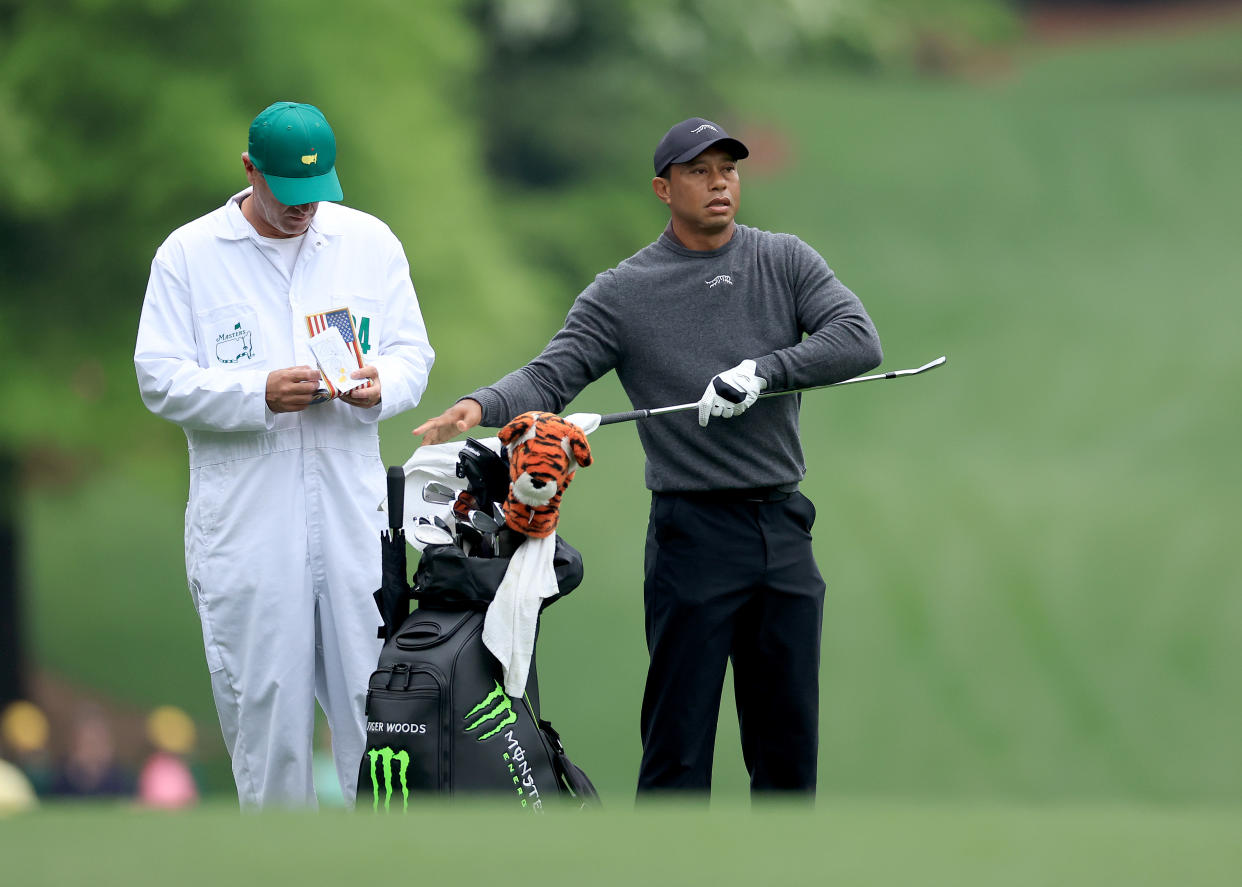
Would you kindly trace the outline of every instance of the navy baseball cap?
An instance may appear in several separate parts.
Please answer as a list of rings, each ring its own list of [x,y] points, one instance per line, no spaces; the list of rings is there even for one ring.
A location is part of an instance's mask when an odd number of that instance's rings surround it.
[[[718,144],[736,160],[748,157],[750,152],[742,142],[729,136],[720,126],[706,119],[695,117],[678,123],[668,130],[656,148],[654,155],[655,175],[660,176],[670,164],[688,162],[709,148]]]
[[[312,105],[292,102],[278,102],[269,106],[254,119],[249,130],[249,154],[251,161],[263,175],[277,201],[289,207],[322,201],[340,201],[343,196],[335,168],[336,142],[332,130],[322,112]]]

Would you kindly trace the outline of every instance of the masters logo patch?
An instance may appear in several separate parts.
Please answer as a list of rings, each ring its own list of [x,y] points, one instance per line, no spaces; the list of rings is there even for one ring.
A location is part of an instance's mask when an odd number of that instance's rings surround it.
[[[249,360],[254,358],[253,332],[243,328],[240,322],[235,324],[232,329],[218,334],[215,343],[215,352],[217,360],[224,364],[231,364],[240,362],[243,358]]]

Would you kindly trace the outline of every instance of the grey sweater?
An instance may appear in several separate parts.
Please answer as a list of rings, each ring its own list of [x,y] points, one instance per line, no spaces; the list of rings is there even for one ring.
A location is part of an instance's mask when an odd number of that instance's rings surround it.
[[[602,273],[576,298],[563,326],[536,359],[493,384],[467,395],[482,406],[482,425],[497,428],[524,410],[560,412],[584,387],[614,368],[634,408],[650,408],[697,401],[714,375],[750,358],[771,392],[827,384],[860,374],[880,364],[882,355],[876,330],[858,298],[836,278],[821,256],[797,237],[737,225],[732,239],[720,249],[705,252],[686,249],[666,233],[615,268]],[[652,491],[695,491],[768,486],[801,480],[806,471],[798,429],[799,395],[761,398],[740,417],[712,420],[706,429],[699,427],[695,410],[640,420],[636,427],[646,455],[646,484]]]

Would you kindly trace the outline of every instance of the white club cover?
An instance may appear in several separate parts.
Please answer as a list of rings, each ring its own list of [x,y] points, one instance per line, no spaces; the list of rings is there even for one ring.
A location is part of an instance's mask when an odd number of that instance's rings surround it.
[[[706,427],[711,417],[729,418],[740,415],[755,402],[762,390],[767,387],[767,381],[756,375],[756,362],[748,358],[736,366],[717,375],[709,382],[702,397],[698,403],[698,421],[700,426]]]
[[[566,421],[576,424],[582,429],[584,434],[589,435],[599,427],[601,418],[600,414],[586,413],[575,413],[564,417]]]

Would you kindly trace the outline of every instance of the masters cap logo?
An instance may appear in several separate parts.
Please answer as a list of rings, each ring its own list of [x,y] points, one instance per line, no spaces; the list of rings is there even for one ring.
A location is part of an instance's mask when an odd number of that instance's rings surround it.
[[[255,118],[250,127],[248,152],[252,163],[262,173],[276,200],[288,206],[342,199],[343,195],[335,168],[336,152],[335,136],[322,112],[312,105],[293,102],[278,102],[269,106]]]

